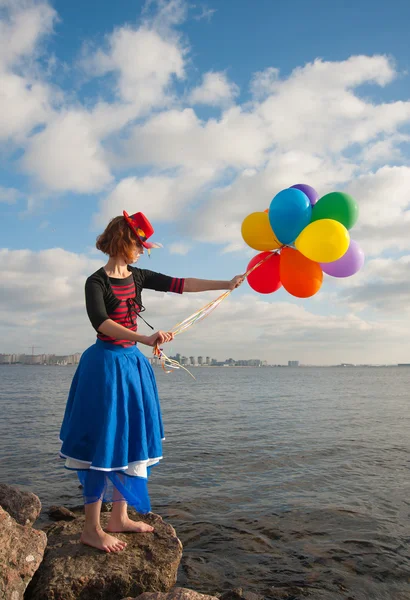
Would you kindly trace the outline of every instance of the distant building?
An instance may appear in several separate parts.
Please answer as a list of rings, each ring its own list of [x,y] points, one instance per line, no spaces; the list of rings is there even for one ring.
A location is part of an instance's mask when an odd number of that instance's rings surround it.
[[[291,360],[293,361],[288,361],[288,367],[299,367],[299,361],[295,361]]]
[[[198,356],[198,365],[202,366],[203,364],[203,358],[202,356]]]
[[[206,365],[210,365],[211,363],[211,359],[208,355],[206,358]]]
[[[250,359],[246,360],[242,360],[234,361],[234,365],[238,366],[255,367],[260,367],[262,363],[262,361],[258,359]]]

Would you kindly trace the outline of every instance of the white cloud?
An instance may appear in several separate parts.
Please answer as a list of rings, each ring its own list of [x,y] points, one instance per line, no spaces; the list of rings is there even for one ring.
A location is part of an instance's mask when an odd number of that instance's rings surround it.
[[[365,173],[354,180],[348,185],[348,190],[358,202],[360,210],[359,221],[350,234],[359,240],[367,254],[378,255],[388,249],[398,251],[410,248],[410,238],[408,233],[410,225],[410,168],[405,166],[395,167],[385,166],[372,173]]]
[[[90,76],[102,76],[113,72],[117,80],[117,95],[124,102],[132,104],[135,109],[135,116],[168,102],[167,89],[171,82],[173,77],[180,78],[184,77],[184,50],[175,39],[170,40],[162,38],[157,31],[143,26],[137,29],[123,27],[116,29],[109,38],[107,51],[100,49],[83,62]]]
[[[25,98],[24,82],[14,75],[9,76],[8,92],[24,101],[16,103],[10,117],[4,119],[4,128],[13,129],[16,122],[21,130],[26,119],[28,130],[34,123],[47,122],[46,127],[29,140],[22,162],[23,167],[45,190],[90,193],[104,189],[112,180],[110,162],[116,165],[115,153],[109,147],[106,151],[104,142],[107,136],[120,133],[123,127],[138,117],[173,100],[168,90],[174,79],[184,77],[184,49],[176,36],[169,33],[165,38],[146,23],[135,30],[127,26],[117,28],[108,38],[108,50],[99,49],[82,61],[91,77],[113,74],[117,82],[117,101],[110,103],[100,100],[91,108],[67,105],[58,112],[51,113],[47,103],[47,89],[41,86],[30,89],[30,96]],[[171,13],[165,6],[161,8],[165,19],[170,19],[177,9],[175,1]]]
[[[169,246],[169,250],[170,254],[185,255],[187,255],[191,248],[192,247],[188,244],[183,242],[175,242],[177,243],[173,243]]]
[[[9,2],[6,6],[8,10],[7,18],[0,22],[0,37],[2,40],[0,55],[0,63],[3,67],[13,65],[18,61],[26,57],[32,57],[33,53],[37,50],[37,46],[42,37],[52,32],[54,23],[56,18],[56,12],[47,2],[29,3]]]
[[[61,191],[71,190],[82,193],[97,191],[103,189],[112,179],[103,148],[91,125],[89,115],[82,111],[71,110],[57,115],[52,119],[46,129],[31,138],[22,162],[24,168],[36,178],[42,185],[50,190]]]
[[[272,92],[255,110],[264,120],[276,143],[283,149],[297,149],[318,153],[325,152],[330,153],[341,152],[353,144],[364,144],[384,133],[391,133],[410,119],[410,102],[397,102],[382,104],[373,104],[360,98],[353,90],[358,86],[367,83],[385,85],[394,79],[396,75],[393,64],[386,57],[380,56],[367,57],[363,56],[354,56],[345,61],[335,62],[326,62],[318,60],[303,67],[295,69],[286,80],[278,80],[272,87]]]
[[[193,16],[194,20],[195,20],[199,21],[204,19],[208,21],[209,22],[217,11],[217,9],[212,9],[207,7],[203,5],[200,6],[201,12],[198,14]]]
[[[364,269],[350,281],[342,295],[343,301],[348,301],[353,307],[362,309],[367,308],[377,309],[392,317],[399,317],[404,327],[406,327],[410,314],[410,281],[408,276],[410,265],[410,255],[406,255],[399,258],[380,258],[371,260],[367,262]]]
[[[410,139],[408,135],[400,134],[395,134],[376,141],[365,146],[361,155],[364,164],[370,166],[374,165],[381,166],[386,164],[393,165],[398,162],[402,162],[405,160],[400,147],[402,144],[407,143]]]
[[[157,31],[163,36],[171,37],[172,38],[176,36],[175,27],[182,24],[187,18],[188,10],[195,7],[190,5],[184,0],[146,0],[142,12],[146,26]],[[153,7],[154,10],[150,12]]]
[[[15,138],[19,140],[28,134],[37,125],[46,122],[50,113],[50,93],[48,87],[41,83],[34,82],[28,78],[5,72],[0,72],[0,139],[6,140],[10,138]]]
[[[1,186],[0,187],[0,203],[13,204],[23,197],[23,194],[18,190],[14,188],[8,188]]]
[[[227,168],[245,168],[262,165],[266,157],[265,153],[270,144],[270,139],[263,122],[257,115],[243,111],[240,107],[235,106],[225,111],[219,120],[211,119],[203,123],[191,108],[180,110],[173,109],[156,115],[140,126],[135,127],[125,149],[127,158],[141,164],[153,164],[159,167],[183,166],[189,168],[207,167],[220,170]]]
[[[251,92],[253,96],[256,100],[262,100],[269,96],[270,94],[275,92],[276,86],[278,82],[280,73],[279,69],[274,67],[270,67],[265,70],[260,72],[256,72],[252,78],[250,86]]]
[[[395,167],[384,166],[375,173],[368,173],[360,176],[349,185],[349,192],[356,198],[360,199],[360,220],[361,224],[375,227],[382,227],[386,225],[391,225],[399,223],[403,218],[405,210],[410,208],[410,167],[403,166],[399,167]]]
[[[188,172],[173,177],[164,175],[125,178],[118,183],[109,195],[101,200],[99,212],[94,216],[94,224],[99,227],[104,226],[112,218],[121,214],[124,209],[130,214],[139,211],[146,213],[152,221],[175,221],[179,217],[184,206],[198,193],[209,178],[209,173],[205,170],[201,172]]]
[[[45,123],[51,111],[51,90],[49,85],[40,77],[34,60],[39,53],[42,40],[51,33],[56,19],[56,12],[46,2],[33,4],[15,2],[17,3],[6,3],[6,14],[0,22],[0,38],[2,42],[0,52],[0,139],[15,139],[20,141],[37,125]]]
[[[232,102],[235,97],[239,94],[239,89],[237,85],[232,82],[228,81],[226,74],[222,72],[209,72],[204,74],[202,83],[191,92],[189,96],[189,102],[193,104],[202,104],[212,106],[223,106]]]
[[[23,346],[29,343],[34,343],[41,346],[44,352],[67,353],[84,349],[85,345],[92,342],[93,336],[91,327],[87,329],[88,320],[84,307],[84,285],[86,277],[101,266],[99,262],[58,248],[36,252],[25,250],[16,250],[0,249],[0,274],[2,281],[0,296],[0,327],[1,351],[29,352]]]

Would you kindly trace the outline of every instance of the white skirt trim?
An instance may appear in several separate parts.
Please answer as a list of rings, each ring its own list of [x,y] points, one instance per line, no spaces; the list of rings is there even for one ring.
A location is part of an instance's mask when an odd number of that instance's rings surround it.
[[[80,460],[64,455],[60,451],[60,456],[65,459],[65,467],[72,470],[81,469],[89,469],[107,472],[122,471],[127,475],[148,478],[147,468],[159,463],[159,461],[164,457],[157,457],[139,461],[134,461],[123,467],[109,468],[102,468],[91,466],[91,462]]]

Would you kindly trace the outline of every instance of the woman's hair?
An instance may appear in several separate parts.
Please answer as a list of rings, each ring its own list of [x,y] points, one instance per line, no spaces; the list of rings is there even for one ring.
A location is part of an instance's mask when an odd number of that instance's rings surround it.
[[[111,257],[120,256],[128,263],[132,263],[134,258],[135,244],[139,245],[139,241],[133,233],[123,216],[118,216],[111,220],[102,234],[97,237],[96,244],[96,248]]]

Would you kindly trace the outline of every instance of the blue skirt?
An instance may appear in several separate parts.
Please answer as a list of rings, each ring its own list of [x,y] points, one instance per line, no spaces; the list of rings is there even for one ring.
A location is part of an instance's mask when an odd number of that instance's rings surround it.
[[[60,456],[66,460],[66,468],[76,471],[82,484],[85,502],[125,500],[140,512],[145,513],[151,511],[147,483],[150,468],[162,458],[163,425],[155,377],[150,363],[136,346],[126,348],[96,339],[96,343],[84,352],[72,381],[60,434],[61,447]]]

